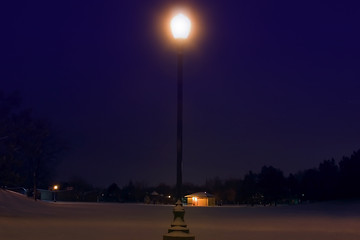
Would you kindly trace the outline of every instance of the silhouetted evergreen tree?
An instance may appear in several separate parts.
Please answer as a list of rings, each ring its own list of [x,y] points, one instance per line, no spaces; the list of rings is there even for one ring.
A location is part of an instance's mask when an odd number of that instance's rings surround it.
[[[303,195],[304,200],[319,200],[320,198],[320,192],[321,188],[320,179],[320,175],[318,169],[309,169],[299,173],[300,177],[300,188]]]
[[[241,180],[239,179],[229,179],[224,182],[224,190],[223,194],[225,203],[230,204],[238,204],[240,199],[240,192]]]
[[[334,159],[330,159],[332,160],[326,160],[321,163],[320,162],[319,169],[319,191],[319,196],[318,200],[329,200],[338,198],[339,186],[339,169]]]
[[[107,189],[102,200],[104,201],[111,202],[120,202],[121,200],[121,191],[117,184],[116,183],[112,183]]]
[[[271,166],[267,167],[268,166],[263,166],[261,172],[258,176],[259,182],[258,180],[259,188],[264,197],[264,202],[267,204],[274,204],[276,205],[278,201],[284,197],[286,188],[285,181],[282,171]]]
[[[353,152],[353,154],[349,157],[343,157],[341,161],[339,162],[340,170],[340,182],[341,190],[340,192],[342,197],[349,198],[355,198],[353,197],[359,198],[360,196],[360,191],[359,187],[360,183],[360,150]]]
[[[301,196],[300,186],[298,178],[294,175],[293,174],[289,174],[288,178],[286,178],[286,197],[289,199],[299,199]]]
[[[149,190],[145,185],[145,183],[137,182],[135,182],[135,184],[131,181],[129,181],[129,183],[121,189],[121,198],[126,202],[144,202],[144,197],[145,199],[146,194]]]
[[[260,200],[261,203],[261,197],[259,194],[257,182],[257,175],[255,174],[251,171],[249,171],[249,173],[245,175],[244,179],[240,188],[241,190],[240,198],[240,202],[247,204],[252,204],[250,205],[258,204]]]
[[[125,202],[136,202],[135,195],[135,187],[132,181],[128,181],[130,182],[125,186],[123,187],[121,193],[122,191],[122,198],[123,198]]]

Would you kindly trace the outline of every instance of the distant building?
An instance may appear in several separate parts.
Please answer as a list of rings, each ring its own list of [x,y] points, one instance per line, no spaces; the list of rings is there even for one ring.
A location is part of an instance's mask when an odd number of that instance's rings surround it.
[[[155,204],[173,204],[174,202],[174,201],[173,197],[169,194],[159,194],[158,192],[154,191],[149,195],[146,195],[144,201],[145,203],[150,204],[150,203]]]
[[[49,191],[51,190],[41,189],[37,189],[39,195],[39,199],[41,200],[50,201],[54,200],[53,192]]]
[[[187,200],[187,205],[194,206],[215,206],[215,199],[214,195],[210,194],[206,192],[199,192],[184,196]]]

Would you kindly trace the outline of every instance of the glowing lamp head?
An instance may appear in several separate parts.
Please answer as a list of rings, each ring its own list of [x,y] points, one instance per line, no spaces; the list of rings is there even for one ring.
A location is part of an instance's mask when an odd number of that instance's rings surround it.
[[[53,190],[58,190],[59,188],[59,186],[58,185],[54,185],[53,188]]]
[[[175,39],[186,39],[189,35],[191,27],[191,22],[188,17],[180,13],[174,17],[172,19],[170,24],[172,33]]]

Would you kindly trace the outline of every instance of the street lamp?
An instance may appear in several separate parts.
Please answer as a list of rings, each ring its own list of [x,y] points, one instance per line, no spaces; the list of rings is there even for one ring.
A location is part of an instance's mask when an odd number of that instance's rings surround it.
[[[191,22],[189,18],[183,14],[181,13],[179,13],[172,19],[170,24],[172,33],[174,38],[177,39],[187,39],[189,35],[191,28]]]
[[[184,40],[188,38],[191,28],[191,22],[189,18],[183,14],[179,13],[171,19],[170,25],[173,36],[178,43],[177,60],[177,179],[176,186],[177,196],[177,201],[173,211],[174,217],[173,221],[170,228],[168,229],[168,233],[163,236],[163,240],[195,240],[195,236],[190,234],[187,226],[184,221],[184,217],[185,211],[181,201],[182,195],[182,145],[183,111],[183,46]]]
[[[189,18],[183,14],[179,13],[171,19],[170,25],[173,36],[178,42],[177,61],[177,96],[177,181],[176,185],[177,193],[177,199],[181,201],[182,189],[182,150],[183,148],[182,143],[183,135],[182,137],[183,119],[183,48],[183,40],[187,39],[189,35],[191,28],[191,22]]]

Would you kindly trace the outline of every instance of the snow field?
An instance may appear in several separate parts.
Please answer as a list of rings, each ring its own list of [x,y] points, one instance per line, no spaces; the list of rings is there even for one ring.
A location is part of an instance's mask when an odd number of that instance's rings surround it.
[[[16,240],[20,239],[33,240],[51,239],[98,240],[130,240],[141,239],[160,240],[170,226],[172,219],[172,206],[136,204],[88,203],[35,202],[23,196],[0,190],[0,240]],[[321,203],[293,206],[263,207],[229,207],[225,206],[219,207],[186,207],[185,221],[197,240],[216,240],[220,239],[233,240],[313,240],[360,240],[360,201],[348,201],[346,202],[337,202]]]

